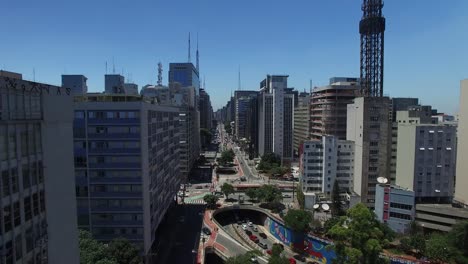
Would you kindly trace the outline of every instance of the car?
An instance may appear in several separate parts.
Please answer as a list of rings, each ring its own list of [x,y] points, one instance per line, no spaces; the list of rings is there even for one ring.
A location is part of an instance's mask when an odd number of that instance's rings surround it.
[[[249,227],[253,227],[253,223],[249,221],[247,224]]]
[[[283,197],[286,198],[290,198],[293,197],[289,194],[283,194]]]
[[[195,189],[203,189],[203,186],[196,186]]]
[[[264,249],[267,249],[268,246],[264,243],[260,242],[259,244],[258,242],[258,246],[259,246]]]
[[[202,228],[203,233],[207,235],[211,235],[211,232],[209,228],[205,227]]]
[[[297,264],[296,260],[293,258],[289,258],[289,263],[292,264]]]
[[[304,262],[306,261],[306,258],[303,256],[298,254],[293,256],[294,258],[294,259]]]
[[[243,230],[247,230],[247,225],[243,224],[242,227]]]
[[[249,238],[251,240],[256,243],[259,243],[259,241],[258,237],[254,235],[250,235]]]
[[[272,251],[273,250],[269,249],[265,251],[267,252],[266,253],[270,255],[272,255]]]
[[[254,263],[258,263],[257,257],[256,256],[252,256],[251,258],[251,262]]]
[[[241,177],[240,180],[242,181],[246,181],[246,178],[245,177]]]
[[[267,237],[265,233],[259,233],[259,236],[264,239],[267,239]]]
[[[256,226],[253,226],[252,229],[254,232],[258,232],[258,230]]]
[[[252,232],[248,230],[245,230],[245,233],[249,236],[253,235],[252,234]]]

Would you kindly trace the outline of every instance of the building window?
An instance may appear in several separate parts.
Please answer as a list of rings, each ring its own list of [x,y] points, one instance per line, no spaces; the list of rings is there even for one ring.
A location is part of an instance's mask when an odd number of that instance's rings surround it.
[[[84,119],[85,115],[83,111],[75,111],[74,114],[74,118],[77,119]]]
[[[4,212],[4,224],[5,232],[9,232],[12,228],[12,224],[11,219],[12,215],[11,214],[11,209],[10,205],[8,205],[3,208]]]

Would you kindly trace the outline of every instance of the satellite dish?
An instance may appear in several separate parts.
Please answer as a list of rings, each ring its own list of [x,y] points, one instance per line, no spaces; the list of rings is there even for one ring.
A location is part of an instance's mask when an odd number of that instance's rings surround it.
[[[321,206],[324,211],[328,211],[330,208],[328,204],[322,204]]]
[[[378,183],[382,184],[386,184],[388,181],[388,179],[384,177],[378,177],[377,179]]]
[[[319,204],[315,204],[313,207],[315,209],[317,209],[321,206]]]

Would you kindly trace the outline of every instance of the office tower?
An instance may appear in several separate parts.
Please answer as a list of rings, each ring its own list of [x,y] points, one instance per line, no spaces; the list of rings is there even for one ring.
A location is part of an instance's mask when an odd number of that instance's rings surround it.
[[[392,112],[392,122],[396,122],[396,115],[398,111],[404,111],[409,109],[407,108],[411,106],[415,106],[419,105],[419,99],[417,98],[391,98]]]
[[[0,161],[1,181],[0,196],[2,197],[0,211],[1,218],[0,227],[0,263],[79,263],[78,234],[76,215],[76,203],[74,192],[72,132],[73,113],[71,91],[64,88],[22,80],[20,74],[11,73],[0,76]]]
[[[211,130],[212,126],[212,118],[213,114],[210,97],[208,93],[204,89],[200,89],[199,109],[200,113],[200,128],[205,128],[203,129]]]
[[[352,190],[353,186],[353,174],[354,142],[351,141],[341,140],[334,136],[323,136],[321,140],[315,140],[305,141],[302,146],[300,169],[302,177],[301,182],[302,190],[307,193],[311,192],[320,193],[329,198],[333,190],[335,180],[337,179],[341,192],[348,192]]]
[[[259,147],[259,136],[258,117],[259,119],[258,112],[258,95],[251,98],[249,102],[248,111],[246,117],[246,133],[248,141],[249,146],[248,151],[249,155],[249,159],[253,159],[259,156],[258,145]]]
[[[155,240],[155,236],[158,226],[177,193],[182,179],[179,168],[179,145],[180,137],[179,110],[174,107],[156,105],[139,96],[98,94],[75,98],[74,142],[75,162],[76,196],[78,207],[78,223],[79,227],[90,231],[95,239],[106,242],[119,237],[127,238],[139,248],[144,255],[148,255]]]
[[[298,100],[297,104],[294,109],[294,120],[293,141],[294,155],[299,157],[299,150],[302,143],[309,139],[310,119],[310,94],[305,92],[298,94]]]
[[[124,83],[124,89],[126,94],[131,95],[138,95],[138,85],[133,83]]]
[[[292,90],[287,88],[287,81],[288,75],[267,75],[266,79],[263,80],[260,85],[260,92],[258,98],[258,112],[259,116],[258,121],[259,145],[258,147],[260,156],[266,153],[273,153],[280,157],[282,161],[290,161],[293,157],[293,120],[294,98],[294,94]]]
[[[460,99],[458,119],[458,135],[457,158],[456,176],[455,195],[455,200],[456,202],[468,207],[468,193],[466,190],[466,186],[468,186],[468,161],[468,139],[468,79],[460,81]]]
[[[176,106],[179,112],[180,132],[180,139],[179,143],[180,151],[180,172],[184,180],[186,180],[196,160],[198,159],[200,151],[200,113],[197,106],[196,99],[197,99],[195,89],[194,87],[182,87],[180,83],[175,82],[170,84],[169,87],[163,86],[145,86],[142,90],[142,95],[149,98],[158,105],[167,106]]]
[[[361,197],[361,202],[366,204],[368,207],[373,208],[375,201],[375,186],[377,183],[376,179],[379,177],[389,178],[391,143],[391,126],[389,108],[390,110],[390,100],[386,97],[358,97],[353,104],[348,104],[347,115],[347,140],[355,141],[354,178],[354,192]]]
[[[257,96],[258,91],[250,91],[245,90],[241,91],[234,91],[235,109],[235,118],[234,129],[233,129],[235,137],[239,140],[244,139],[242,138],[248,139],[248,131],[245,129],[248,127],[246,123],[248,117],[247,116],[249,111],[250,101],[252,98]]]
[[[118,74],[106,74],[105,77],[105,93],[108,94],[125,94],[124,79],[124,77]]]
[[[87,93],[88,91],[87,83],[87,78],[83,75],[62,75],[62,87],[70,88],[73,95],[82,95]]]
[[[363,0],[362,9],[363,15],[359,25],[360,39],[360,67],[361,91],[361,96],[378,97],[383,97],[383,91],[384,59],[384,42],[385,18],[382,16],[383,0]]]
[[[170,63],[169,70],[169,83],[179,82],[182,87],[187,87],[191,86],[195,88],[198,97],[200,85],[199,77],[199,73],[195,67],[192,63],[188,62],[189,63]]]
[[[375,213],[377,218],[381,223],[385,223],[394,231],[400,233],[407,233],[411,227],[411,222],[415,220],[415,194],[411,190],[387,183],[380,183],[376,185],[375,206]]]
[[[320,139],[324,135],[331,135],[336,136],[340,139],[346,139],[347,107],[348,104],[352,103],[357,91],[360,89],[359,82],[359,78],[337,77],[332,77],[328,86],[316,87],[312,90],[310,112],[310,133],[311,131],[310,137],[313,139]]]
[[[453,197],[456,160],[456,132],[457,128],[455,125],[439,124],[421,123],[418,118],[411,118],[413,122],[404,122],[404,119],[398,121],[397,171],[396,184],[414,191],[417,203],[450,203]],[[410,113],[412,111],[399,111],[396,118],[400,120],[400,115]]]

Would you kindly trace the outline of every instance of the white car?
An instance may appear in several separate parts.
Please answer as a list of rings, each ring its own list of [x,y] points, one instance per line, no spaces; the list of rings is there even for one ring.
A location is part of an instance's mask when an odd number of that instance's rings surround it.
[[[248,224],[249,227],[252,227],[253,225],[253,223],[249,221]]]
[[[258,232],[258,230],[256,226],[253,226],[252,229],[254,232]]]
[[[247,225],[243,224],[242,227],[242,228],[244,231],[247,230]]]

